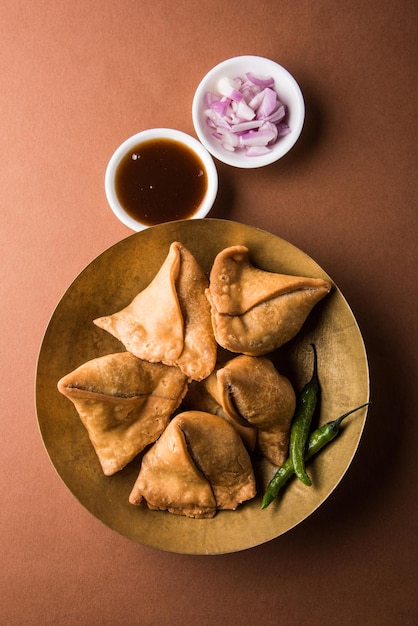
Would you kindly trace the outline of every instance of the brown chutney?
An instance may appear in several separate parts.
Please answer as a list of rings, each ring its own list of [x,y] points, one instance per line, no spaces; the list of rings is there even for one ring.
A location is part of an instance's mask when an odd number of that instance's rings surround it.
[[[115,178],[115,191],[120,203],[131,217],[149,226],[169,221],[190,218],[198,210],[207,190],[208,180],[205,168],[201,160],[189,147],[178,141],[171,139],[159,138],[145,141],[132,148],[122,159],[117,168]]]

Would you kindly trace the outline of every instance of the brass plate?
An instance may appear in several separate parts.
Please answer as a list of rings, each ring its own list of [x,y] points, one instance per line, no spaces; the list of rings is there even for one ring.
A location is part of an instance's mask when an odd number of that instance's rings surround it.
[[[94,326],[91,320],[120,309],[151,281],[166,256],[171,242],[180,241],[191,251],[204,269],[209,271],[215,255],[225,247],[236,244],[247,245],[256,266],[270,271],[331,279],[309,256],[280,238],[256,228],[225,220],[203,219],[162,224],[132,235],[108,249],[86,267],[69,287],[54,311],[43,340],[38,361],[36,381],[36,404],[39,427],[47,452],[58,474],[79,502],[105,524],[131,540],[163,550],[188,554],[218,554],[238,551],[259,545],[281,535],[309,516],[335,488],[348,468],[357,449],[366,418],[366,410],[359,411],[346,420],[344,429],[336,440],[308,465],[314,486],[310,488],[293,479],[275,502],[265,510],[260,510],[261,494],[274,468],[267,463],[256,466],[260,495],[234,511],[220,512],[211,520],[195,520],[130,505],[128,497],[139,470],[140,457],[113,477],[104,477],[86,432],[72,404],[57,391],[57,380],[90,358],[124,350],[120,343],[106,332]],[[317,346],[322,394],[320,422],[330,421],[346,411],[368,401],[369,381],[366,353],[357,323],[341,292],[335,285],[332,293],[317,305],[297,337],[272,355],[278,369],[289,376],[297,391],[309,379],[312,365],[311,341]]]

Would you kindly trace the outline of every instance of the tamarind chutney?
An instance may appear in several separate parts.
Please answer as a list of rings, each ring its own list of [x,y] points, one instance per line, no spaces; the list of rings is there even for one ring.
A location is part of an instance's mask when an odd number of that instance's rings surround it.
[[[208,180],[205,168],[201,160],[189,147],[178,141],[172,139],[158,138],[142,142],[130,150],[120,161],[115,174],[115,191],[120,203],[131,217],[149,226],[165,222],[190,218],[197,212],[207,190]]]

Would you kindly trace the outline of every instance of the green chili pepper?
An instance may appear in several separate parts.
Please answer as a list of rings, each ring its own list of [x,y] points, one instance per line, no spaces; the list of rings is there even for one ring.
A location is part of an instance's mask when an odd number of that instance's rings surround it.
[[[341,423],[346,417],[370,404],[369,402],[352,409],[338,418],[323,425],[311,433],[308,444],[305,456],[305,461],[307,461],[318,452],[327,444],[333,440],[339,432]],[[293,462],[290,456],[280,468],[279,468],[269,483],[262,500],[261,509],[266,508],[275,498],[280,490],[295,473]]]
[[[294,470],[298,478],[307,486],[311,486],[312,482],[306,472],[305,465],[305,453],[309,435],[312,419],[317,403],[320,388],[317,370],[317,355],[315,345],[311,344],[314,355],[314,360],[313,371],[311,379],[303,388],[298,397],[296,409],[292,422],[290,435],[289,454],[293,464]]]

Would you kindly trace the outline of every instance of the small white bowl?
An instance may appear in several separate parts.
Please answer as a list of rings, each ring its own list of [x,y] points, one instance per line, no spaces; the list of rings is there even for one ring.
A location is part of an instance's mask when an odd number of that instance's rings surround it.
[[[140,231],[155,224],[143,223],[129,214],[119,199],[115,187],[115,183],[118,167],[125,155],[144,142],[157,139],[166,139],[173,140],[186,146],[195,153],[200,160],[206,172],[207,178],[207,188],[199,206],[195,209],[194,213],[189,215],[187,219],[197,219],[206,217],[213,205],[218,191],[218,173],[212,157],[203,145],[193,137],[184,132],[175,129],[165,128],[155,128],[142,131],[126,139],[114,152],[108,164],[105,175],[105,191],[108,202],[113,212],[119,220],[134,231]],[[179,219],[173,216],[172,220]]]
[[[226,60],[211,69],[201,81],[195,93],[192,106],[192,119],[197,136],[210,153],[220,161],[231,166],[242,168],[256,168],[271,164],[284,156],[294,145],[299,137],[303,127],[305,116],[305,108],[304,99],[300,88],[293,76],[283,67],[272,60],[260,56],[243,55]],[[245,152],[241,149],[230,152],[222,147],[220,140],[213,136],[213,130],[208,126],[205,114],[205,95],[209,92],[216,93],[218,80],[224,77],[233,78],[244,77],[248,71],[260,77],[273,77],[279,98],[287,108],[287,114],[285,120],[289,126],[291,133],[281,137],[272,145],[269,153],[258,156],[246,156]]]

